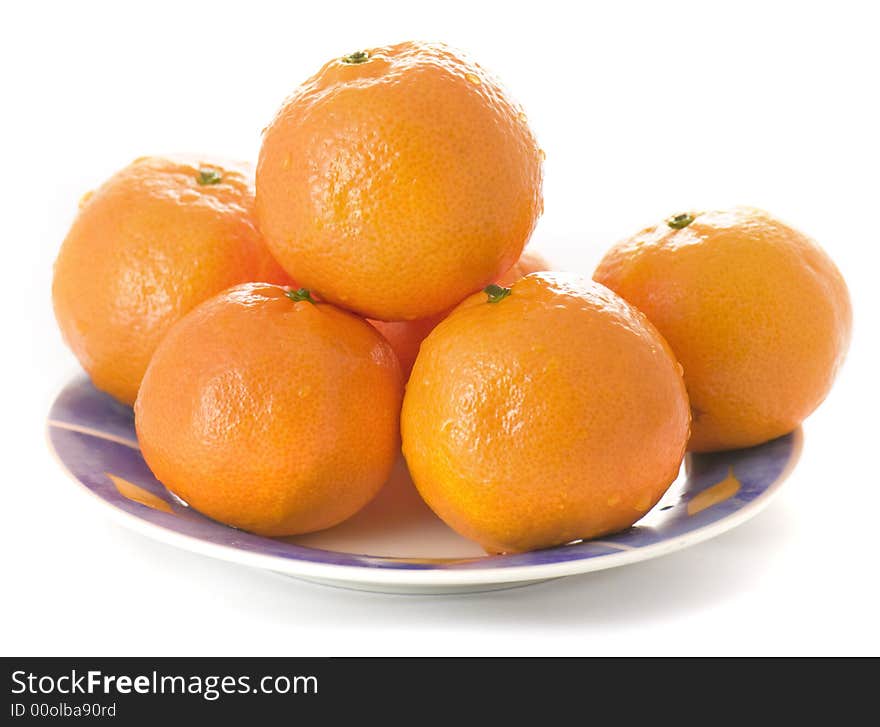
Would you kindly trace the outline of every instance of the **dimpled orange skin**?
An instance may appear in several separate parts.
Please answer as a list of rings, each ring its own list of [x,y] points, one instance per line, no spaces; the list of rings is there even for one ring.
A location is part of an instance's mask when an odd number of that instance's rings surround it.
[[[142,453],[151,470],[165,486],[200,512],[230,525],[266,536],[292,535],[326,528],[345,520],[372,499],[386,481],[399,451],[399,416],[402,388],[399,364],[388,343],[364,321],[329,304],[292,301],[281,287],[259,284],[240,285],[205,302],[176,324],[159,346],[147,371],[135,407],[135,422]]]
[[[383,321],[368,319],[369,323],[375,327],[389,342],[400,360],[404,378],[408,378],[416,359],[422,341],[448,313],[447,311],[436,316],[408,321]],[[530,273],[552,269],[546,258],[535,252],[526,249],[515,264],[496,281],[500,285],[507,286]]]
[[[845,356],[850,337],[852,313],[847,286],[831,259],[814,241],[760,210],[744,207],[727,211],[696,214],[693,222],[678,231],[663,223],[645,230],[609,250],[593,276],[643,311],[663,334],[681,362],[693,409],[691,451],[711,451],[756,445],[792,431],[823,401]]]
[[[279,262],[302,283],[327,300],[371,318],[392,321],[424,318],[444,312],[503,273],[517,260],[540,215],[543,156],[521,110],[485,70],[442,45],[411,42],[368,50],[365,63],[347,63],[341,58],[332,60],[290,96],[265,131],[257,171],[257,213],[259,224]]]
[[[64,338],[96,386],[128,405],[133,403],[151,355],[171,325],[200,302],[233,285],[249,281],[284,283],[289,279],[270,254],[253,222],[253,188],[250,169],[242,164],[205,159],[144,157],[118,172],[82,201],[80,210],[62,246],[54,267],[53,298],[55,313]],[[199,184],[201,170],[219,173],[220,181],[214,184]]]
[[[403,451],[416,487],[432,509],[457,532],[480,543],[488,552],[521,552],[599,536],[624,529],[643,516],[659,499],[678,474],[688,436],[689,406],[680,370],[666,343],[644,316],[612,292],[588,279],[561,273],[535,273],[513,284],[510,295],[493,304],[484,293],[474,294],[438,325],[423,343],[407,387],[402,413]]]
[[[517,261],[504,273],[495,281],[496,284],[507,287],[511,285],[527,275],[534,272],[552,271],[552,265],[545,257],[534,251],[526,249],[521,255]]]
[[[399,360],[404,378],[407,380],[417,357],[422,341],[445,316],[445,312],[434,316],[408,321],[383,321],[368,319],[366,321],[387,339]]]

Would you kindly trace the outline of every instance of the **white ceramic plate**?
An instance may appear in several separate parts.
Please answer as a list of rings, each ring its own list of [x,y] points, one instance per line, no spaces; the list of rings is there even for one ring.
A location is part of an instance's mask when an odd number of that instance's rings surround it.
[[[152,475],[141,456],[134,433],[132,411],[97,390],[86,379],[76,379],[56,399],[49,417],[49,440],[64,468],[120,523],[147,536],[193,552],[328,585],[385,592],[424,594],[495,590],[624,565],[673,552],[708,539],[742,523],[763,509],[796,463],[802,442],[800,430],[755,448],[703,455],[689,455],[682,473],[660,502],[632,528],[606,538],[523,554],[488,556],[477,546],[457,535],[435,516],[419,498],[401,460],[387,486],[367,508],[343,524],[321,532],[292,538],[265,538],[231,528],[206,518],[174,497]]]

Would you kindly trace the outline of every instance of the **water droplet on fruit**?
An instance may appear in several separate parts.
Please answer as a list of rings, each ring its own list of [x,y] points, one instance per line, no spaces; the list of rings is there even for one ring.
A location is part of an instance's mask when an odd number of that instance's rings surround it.
[[[285,170],[289,168],[291,164],[291,155],[287,154],[284,158],[282,162],[282,166]]]
[[[518,118],[521,122],[526,123],[527,121],[527,116],[524,112],[520,111],[517,116],[518,116]]]
[[[298,388],[297,394],[300,398],[304,398],[308,396],[311,392],[311,386],[306,385]]]
[[[472,73],[466,73],[465,76],[466,80],[475,85],[481,85],[481,81],[479,77]]]
[[[83,194],[80,199],[78,204],[81,209],[89,200],[90,200],[95,191],[91,190]]]
[[[546,160],[546,152],[542,149],[538,149],[538,154],[542,160]]]

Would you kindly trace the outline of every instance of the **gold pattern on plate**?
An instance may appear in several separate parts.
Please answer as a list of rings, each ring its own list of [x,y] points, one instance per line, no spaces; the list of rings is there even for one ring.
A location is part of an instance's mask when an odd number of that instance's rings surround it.
[[[151,508],[174,515],[174,511],[169,503],[163,499],[141,487],[111,473],[105,472],[104,474],[111,480],[120,494],[128,499]]]
[[[114,435],[95,428],[64,422],[57,420],[51,419],[47,422],[52,427],[88,435],[100,439],[116,443],[127,447],[139,451],[139,446],[137,441]]]
[[[732,466],[730,466],[726,477],[717,483],[700,492],[689,501],[687,507],[687,514],[691,516],[728,499],[736,495],[741,488],[741,484],[734,474]]]

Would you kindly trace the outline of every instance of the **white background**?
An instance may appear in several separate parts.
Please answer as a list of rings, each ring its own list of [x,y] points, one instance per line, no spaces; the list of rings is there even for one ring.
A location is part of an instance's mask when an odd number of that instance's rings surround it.
[[[388,3],[384,2],[264,3],[14,3],[0,11],[0,65],[3,75],[0,143],[3,270],[2,579],[0,650],[7,654],[241,654],[264,655],[417,654],[662,654],[875,653],[878,649],[878,394],[880,141],[878,22],[870,3],[600,3]],[[852,290],[856,328],[849,357],[831,397],[807,423],[803,458],[774,505],[750,523],[703,545],[651,562],[513,591],[458,597],[381,596],[307,585],[174,550],[115,527],[61,471],[46,449],[43,420],[55,393],[78,369],[53,324],[50,301],[51,263],[83,193],[138,155],[186,151],[255,158],[260,131],[287,93],[329,58],[365,47],[415,38],[443,40],[465,49],[500,76],[524,106],[547,154],[544,216],[532,241],[561,267],[590,273],[606,245],[680,209],[752,204],[766,208],[816,237],[839,264]]]

